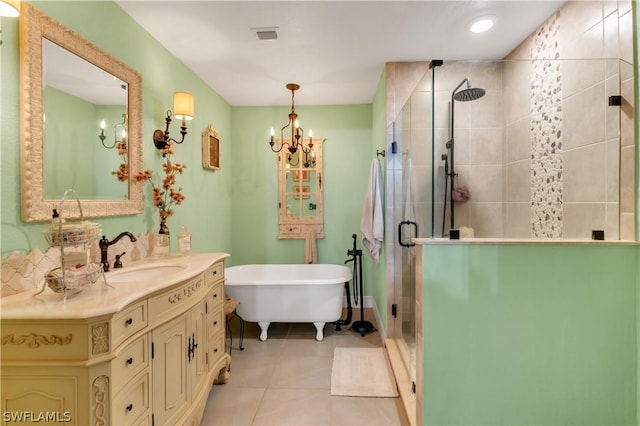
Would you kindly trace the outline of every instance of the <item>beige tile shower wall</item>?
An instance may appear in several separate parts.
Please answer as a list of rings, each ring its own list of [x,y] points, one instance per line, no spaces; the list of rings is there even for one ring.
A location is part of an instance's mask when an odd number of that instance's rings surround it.
[[[507,56],[503,71],[504,83],[503,97],[505,117],[505,128],[503,153],[505,161],[503,173],[505,231],[503,235],[507,238],[529,238],[531,234],[531,135],[530,124],[531,74],[530,53],[531,35]]]
[[[620,238],[626,240],[635,240],[635,190],[636,186],[635,177],[635,162],[636,152],[635,147],[634,124],[635,109],[634,98],[634,81],[632,73],[632,65],[625,63],[621,63],[621,72],[622,80],[621,85],[622,103],[620,116],[620,202],[619,206],[620,212]]]
[[[572,58],[598,58],[590,61],[563,61],[564,129],[565,139],[564,154],[564,237],[576,237],[589,238],[591,229],[604,229],[607,239],[634,239],[635,173],[633,158],[634,152],[633,143],[626,144],[625,139],[634,140],[633,121],[633,90],[632,67],[622,61],[633,62],[630,1],[618,2],[569,2],[560,12],[560,42],[563,59]],[[623,95],[623,107],[608,107],[608,98],[613,95]],[[623,60],[603,60],[599,58],[619,58]]]
[[[385,83],[386,101],[386,123],[389,127],[400,113],[403,107],[429,68],[429,62],[420,61],[418,62],[390,62],[385,64],[385,71],[386,79]]]
[[[503,100],[505,112],[505,135],[504,154],[505,164],[503,176],[504,186],[504,197],[505,237],[514,238],[529,238],[531,234],[531,132],[530,128],[531,70],[530,61],[515,61],[504,63],[504,85]]]
[[[617,198],[607,192],[607,173],[618,168],[617,157],[608,159],[606,124],[608,108],[619,109],[607,106],[607,85],[605,79],[605,61],[600,59],[585,61],[562,61],[563,79],[567,82],[562,86],[569,88],[563,94],[563,128],[564,138],[563,153],[564,175],[563,189],[564,207],[564,237],[573,238],[591,238],[591,230],[598,229],[606,230],[605,235],[607,239],[618,239],[617,229],[607,229],[607,200]],[[613,144],[617,143],[615,134]]]
[[[607,239],[635,239],[635,211],[634,126],[631,1],[611,2],[587,2],[568,2],[557,15],[557,32],[553,40],[559,53],[562,102],[560,114],[562,122],[562,149],[561,168],[563,181],[561,186],[562,206],[562,237],[590,238],[592,229],[604,229]],[[505,71],[505,185],[506,237],[526,236],[526,223],[534,220],[524,203],[534,201],[526,190],[527,153],[531,153],[531,146],[527,146],[527,117],[523,113],[530,99],[524,83],[532,81],[526,61],[507,63]],[[506,58],[512,60],[528,58],[538,30]],[[608,96],[623,94],[623,107],[608,107]],[[605,60],[601,58],[619,58],[623,60]]]
[[[502,237],[504,233],[503,179],[504,133],[503,87],[502,64],[494,62],[445,62],[442,68],[438,69],[435,92],[435,146],[437,182],[436,189],[436,207],[437,229],[441,229],[444,192],[444,173],[440,158],[441,154],[447,153],[446,143],[450,138],[450,123],[451,93],[468,76],[472,86],[486,89],[486,95],[478,100],[467,102],[455,102],[454,108],[455,142],[455,170],[458,174],[455,187],[467,186],[471,195],[470,201],[455,204],[455,227],[472,227],[475,237]],[[447,211],[445,231],[449,226],[449,215]]]
[[[431,198],[432,186],[431,165],[432,161],[431,142],[432,111],[431,98],[431,72],[427,72],[410,98],[409,103],[411,110],[411,142],[410,146],[411,154],[411,165],[407,164],[409,160],[407,156],[403,155],[404,170],[411,174],[405,177],[407,181],[406,188],[411,184],[411,206],[412,210],[410,214],[405,213],[405,217],[412,217],[418,223],[419,237],[431,237]],[[409,207],[405,203],[405,208]]]

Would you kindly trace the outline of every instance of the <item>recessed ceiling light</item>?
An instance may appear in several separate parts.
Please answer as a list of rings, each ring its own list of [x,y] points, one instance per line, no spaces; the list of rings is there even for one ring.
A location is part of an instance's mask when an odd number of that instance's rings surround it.
[[[486,17],[481,17],[474,20],[469,26],[469,30],[474,33],[480,33],[485,32],[492,28],[495,24],[496,18],[492,16],[484,16]]]

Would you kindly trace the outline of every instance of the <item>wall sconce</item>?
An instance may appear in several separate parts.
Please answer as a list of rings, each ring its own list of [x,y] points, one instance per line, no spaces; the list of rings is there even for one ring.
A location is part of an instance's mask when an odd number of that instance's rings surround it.
[[[286,144],[290,153],[289,160],[292,160],[292,155],[296,153],[299,146],[306,154],[313,149],[312,134],[310,130],[309,135],[309,140],[306,148],[304,145],[304,129],[299,124],[295,110],[295,105],[294,100],[295,92],[301,87],[297,84],[293,83],[289,83],[285,87],[292,92],[291,110],[288,116],[288,123],[281,128],[280,140],[277,149],[274,148],[275,143],[274,134],[274,129],[271,127],[269,144],[273,152],[280,152]],[[284,130],[290,127],[291,134],[290,143],[284,142]]]
[[[158,150],[165,150],[171,141],[180,144],[184,142],[185,135],[187,134],[186,120],[192,120],[194,116],[194,99],[192,94],[187,92],[174,92],[173,114],[171,110],[167,110],[166,124],[166,128],[164,132],[160,129],[156,129],[153,134],[153,138],[154,144]],[[182,120],[181,130],[180,132],[182,137],[180,141],[170,137],[169,128],[172,120],[172,116]]]
[[[113,149],[116,145],[118,141],[120,141],[126,144],[126,135],[127,137],[126,128],[126,114],[122,114],[122,123],[117,123],[113,126],[114,140],[113,144],[111,146],[107,146],[104,142],[106,138],[105,131],[106,125],[106,121],[103,119],[100,124],[101,131],[99,137],[103,146],[108,149]],[[122,128],[120,134],[121,138],[118,139],[118,128]]]
[[[0,16],[5,17],[18,17],[20,13],[20,0],[0,0]]]

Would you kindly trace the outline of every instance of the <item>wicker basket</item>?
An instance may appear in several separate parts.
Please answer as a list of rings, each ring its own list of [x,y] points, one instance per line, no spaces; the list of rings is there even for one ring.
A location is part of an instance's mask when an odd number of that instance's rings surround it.
[[[65,293],[70,294],[79,292],[93,285],[101,277],[103,272],[101,264],[90,264],[85,266],[80,270],[66,269],[63,277],[63,272],[61,268],[56,268],[48,272],[45,276],[46,283],[55,293]]]
[[[75,246],[88,244],[100,238],[102,231],[102,226],[97,223],[86,221],[62,223],[60,228],[56,222],[52,223],[52,227],[43,231],[44,236],[47,242],[51,246]]]

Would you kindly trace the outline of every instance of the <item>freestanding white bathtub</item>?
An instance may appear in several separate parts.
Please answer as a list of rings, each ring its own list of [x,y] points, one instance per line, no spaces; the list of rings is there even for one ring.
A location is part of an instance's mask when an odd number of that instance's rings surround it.
[[[343,291],[345,282],[351,281],[352,272],[347,266],[328,264],[255,264],[234,266],[225,269],[225,296],[237,299],[239,303],[236,312],[243,320],[258,323],[261,329],[260,340],[264,342],[267,338],[267,331],[271,322],[312,322],[317,329],[316,340],[323,341],[323,330],[325,323],[337,321],[341,317],[343,304]]]

